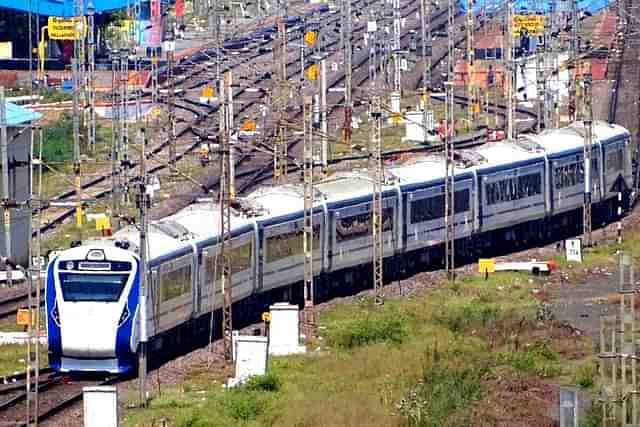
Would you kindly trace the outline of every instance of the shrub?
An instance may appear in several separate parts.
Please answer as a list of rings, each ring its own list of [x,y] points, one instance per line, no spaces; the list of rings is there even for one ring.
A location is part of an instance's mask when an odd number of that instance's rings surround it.
[[[487,326],[491,322],[496,321],[499,313],[498,305],[494,303],[484,303],[477,299],[464,305],[444,308],[435,316],[437,322],[438,322],[451,331],[455,333],[461,333],[471,328]]]
[[[44,160],[49,163],[60,163],[72,159],[73,155],[73,123],[70,115],[65,113],[52,125],[44,129],[44,143],[42,149],[42,155]],[[34,148],[35,153],[39,153],[39,143]]]
[[[579,386],[586,389],[593,387],[595,383],[597,374],[597,368],[595,363],[589,362],[579,366],[576,371],[574,378],[574,382]]]
[[[268,403],[264,400],[260,398],[259,393],[246,391],[241,388],[226,392],[221,399],[222,413],[228,417],[238,421],[250,421],[255,419],[260,415],[265,412]]]
[[[268,373],[264,375],[259,375],[250,377],[248,381],[244,384],[244,388],[248,390],[255,391],[273,392],[277,392],[280,388],[281,384],[280,380],[274,373]]]
[[[481,381],[487,369],[482,368],[451,368],[437,364],[431,364],[423,370],[422,383],[415,387],[398,405],[401,413],[407,418],[408,425],[418,427],[448,425],[447,421],[455,417],[458,421],[468,413],[474,401],[480,398],[482,393],[482,386]]]
[[[544,343],[535,343],[521,351],[503,352],[497,353],[497,364],[508,365],[519,371],[544,377],[552,377],[558,375],[561,371],[560,367],[557,365],[558,355],[554,352]]]
[[[342,348],[349,349],[368,344],[379,342],[401,343],[407,334],[402,318],[388,316],[383,318],[373,319],[357,319],[345,322],[336,330],[330,330],[328,334],[328,341],[330,345]]]

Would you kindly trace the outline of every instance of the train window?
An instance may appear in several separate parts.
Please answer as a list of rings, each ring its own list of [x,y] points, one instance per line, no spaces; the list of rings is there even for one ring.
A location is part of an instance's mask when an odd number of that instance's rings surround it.
[[[80,274],[74,273],[60,273],[60,283],[63,299],[69,302],[114,302],[118,301],[130,274],[94,274],[84,273]]]
[[[302,228],[286,233],[274,235],[267,238],[265,248],[266,252],[265,259],[267,263],[276,261],[288,257],[304,253],[303,252],[304,236]],[[313,245],[314,251],[320,247],[320,224],[313,225]]]
[[[577,162],[556,167],[554,171],[554,186],[556,189],[560,189],[573,186],[584,183],[584,166],[583,162]]]
[[[168,272],[162,272],[161,277],[161,301],[164,302],[184,294],[191,292],[191,265],[186,265]]]
[[[337,242],[343,242],[352,240],[360,237],[372,235],[371,204],[368,205],[369,211],[365,213],[351,216],[338,218],[336,222],[336,238]],[[382,225],[383,232],[390,231],[393,229],[393,218],[394,212],[393,207],[388,207],[382,209],[383,227]]]
[[[248,242],[231,250],[232,269],[232,273],[238,273],[251,268],[252,252],[252,248],[253,246],[252,241],[248,241]]]
[[[608,151],[606,159],[606,171],[609,172],[622,171],[623,167],[623,151],[618,149],[616,150]]]
[[[433,220],[444,217],[444,194],[432,197],[418,200],[411,202],[411,211],[410,220],[412,224]],[[464,189],[455,192],[455,197],[454,201],[455,207],[455,212],[458,213],[469,211],[470,204],[469,199],[470,193],[469,189]]]
[[[485,188],[487,204],[490,205],[518,200],[537,195],[542,193],[542,181],[540,173],[534,173],[520,176],[506,178],[499,181],[489,183],[485,185]]]

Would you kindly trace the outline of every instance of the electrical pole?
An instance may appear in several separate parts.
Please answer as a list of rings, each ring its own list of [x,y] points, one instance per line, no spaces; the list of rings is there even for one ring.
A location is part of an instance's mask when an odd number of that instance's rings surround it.
[[[7,124],[6,104],[4,87],[0,86],[0,159],[2,170],[2,177],[1,181],[2,187],[2,201],[5,254],[6,258],[11,258],[12,253],[11,240],[11,211],[10,209],[11,199],[9,191],[9,168],[8,147]],[[12,276],[10,264],[5,263],[7,285],[12,286]]]
[[[590,72],[584,76],[584,106],[583,110],[584,124],[584,170],[585,188],[583,214],[583,238],[585,247],[591,247],[592,243],[592,227],[591,180],[592,142],[593,144],[592,131],[592,93],[591,86],[592,76]]]
[[[327,103],[327,82],[326,61],[326,57],[320,60],[320,96],[321,106],[320,111],[321,145],[321,155],[323,174],[328,173],[329,158],[328,141]]]
[[[352,45],[352,25],[351,0],[343,0],[344,8],[344,14],[345,24],[342,33],[344,40],[344,57],[345,79],[345,107],[344,130],[344,143],[348,146],[350,145],[352,130],[352,116],[353,112],[352,91],[352,56],[353,52]]]
[[[578,7],[577,0],[571,0],[571,22],[572,20],[571,29],[571,37],[569,47],[569,64],[572,64],[576,72],[573,78],[569,77],[569,111],[570,121],[574,121],[577,120],[577,111],[579,107],[578,92],[578,85],[577,80],[578,71],[577,62],[579,54],[578,33],[579,18],[578,15]]]
[[[119,49],[111,51],[112,69],[112,102],[111,106],[112,110],[111,173],[112,214],[114,231],[119,230],[120,218],[121,214],[120,210],[121,200],[120,194],[121,190],[120,181],[120,166],[119,162],[120,146],[120,139],[121,127],[120,122],[121,118],[120,113],[121,102],[120,97],[120,84],[121,58]]]
[[[513,58],[513,29],[512,2],[509,0],[506,6],[506,20],[505,45],[505,76],[507,104],[507,140],[515,140],[514,111],[514,84],[515,68]]]
[[[230,135],[234,129],[234,114],[233,101],[232,72],[228,71],[225,75],[226,92],[227,98],[226,117],[227,123],[226,127]],[[229,151],[229,172],[230,200],[235,200],[235,169],[233,148],[230,142]]]
[[[138,198],[140,221],[140,244],[139,248],[140,264],[139,308],[140,312],[139,321],[140,337],[139,360],[139,402],[141,407],[146,407],[146,396],[147,356],[147,330],[146,326],[147,316],[147,307],[146,303],[148,268],[147,264],[148,260],[148,244],[147,240],[148,228],[148,224],[146,212],[149,204],[149,200],[147,192],[146,147],[146,131],[143,127],[139,132],[141,146],[140,167],[140,183],[139,187]]]
[[[303,122],[304,156],[303,162],[304,186],[304,225],[303,230],[304,234],[303,238],[304,254],[304,303],[303,316],[304,322],[303,326],[305,335],[307,342],[310,338],[315,325],[314,310],[313,256],[313,208],[314,194],[313,171],[314,162],[313,157],[313,131],[312,98],[308,96],[304,96],[303,101]]]
[[[130,50],[128,48],[121,50],[120,64],[121,66],[120,77],[120,98],[121,104],[120,119],[121,129],[120,136],[121,140],[119,148],[119,154],[121,159],[119,171],[122,174],[120,191],[121,201],[120,200],[121,207],[128,204],[128,199],[129,195],[127,186],[128,181],[129,157],[129,132],[128,113],[129,89],[128,85],[129,67],[129,56]],[[121,210],[120,215],[124,214]]]
[[[88,72],[88,81],[89,103],[87,134],[87,141],[89,149],[92,154],[95,153],[96,137],[96,126],[95,103],[96,100],[95,81],[95,10],[92,0],[89,0],[87,11],[88,13]]]
[[[392,103],[392,112],[401,113],[401,93],[402,89],[401,84],[401,58],[400,54],[401,44],[401,27],[400,4],[400,0],[393,0],[393,44],[392,44],[394,64],[393,83],[393,89],[392,100],[395,99]]]
[[[274,150],[274,183],[279,184],[286,182],[287,166],[287,150],[285,120],[287,100],[288,96],[287,91],[286,80],[287,76],[286,71],[286,44],[287,38],[284,15],[278,19],[278,40],[277,47],[274,51],[274,59],[277,72],[277,95],[275,101],[275,110],[277,121],[276,140]]]
[[[474,34],[473,0],[467,0],[466,26],[467,62],[467,96],[469,101],[468,106],[468,114],[467,118],[470,126],[475,121],[476,115],[475,82],[474,84],[475,67]]]
[[[73,164],[76,207],[76,224],[78,240],[82,242],[82,217],[81,194],[81,169],[80,146],[80,102],[81,104],[80,94],[82,83],[81,65],[80,63],[82,56],[82,45],[83,31],[81,31],[79,36],[75,33],[74,42],[74,56],[72,60],[73,107]],[[75,16],[81,19],[83,15],[83,0],[75,0],[74,4],[75,8]]]
[[[449,30],[448,39],[447,79],[446,86],[445,127],[445,208],[444,216],[445,226],[445,269],[450,280],[454,281],[455,255],[455,228],[454,224],[455,206],[454,171],[453,152],[453,140],[455,128],[454,91],[453,87],[455,56],[455,15],[454,0],[448,0],[448,26]]]
[[[172,28],[170,39],[165,44],[168,48],[166,53],[167,57],[167,103],[169,150],[169,164],[175,172],[176,156],[176,125],[175,102],[175,86],[174,65],[175,35]]]
[[[382,120],[381,101],[379,96],[374,96],[371,101],[371,136],[369,150],[369,170],[370,176],[373,182],[372,219],[373,261],[373,284],[376,304],[383,304],[384,300],[383,289],[383,266],[384,250],[383,227],[384,222],[382,212],[382,189],[384,178],[384,173],[381,152],[381,124]]]
[[[431,110],[431,101],[429,91],[431,76],[431,58],[432,54],[431,43],[431,15],[430,17],[431,0],[421,0],[421,33],[422,49],[423,63],[422,84],[423,132],[423,141],[426,145],[428,141],[428,115]]]
[[[232,190],[231,183],[230,151],[231,151],[229,134],[230,130],[227,126],[227,119],[221,121],[221,165],[220,188],[220,243],[221,277],[221,288],[223,295],[222,326],[224,350],[224,356],[226,361],[232,361],[232,267],[232,263],[231,254],[232,250],[231,235],[231,194]],[[220,105],[224,111],[223,116],[226,115],[228,104],[224,102]],[[224,88],[224,84],[221,89],[220,99],[225,100]],[[226,82],[228,78],[226,74],[224,78]]]

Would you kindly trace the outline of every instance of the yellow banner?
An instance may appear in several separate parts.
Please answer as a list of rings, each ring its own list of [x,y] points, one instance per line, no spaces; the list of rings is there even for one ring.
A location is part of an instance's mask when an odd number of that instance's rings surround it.
[[[544,16],[536,15],[513,15],[513,33],[515,38],[521,35],[523,28],[530,35],[542,35],[544,32]]]
[[[79,40],[85,36],[87,32],[87,27],[86,20],[82,17],[61,18],[59,17],[48,17],[48,33],[50,39],[59,40]]]
[[[492,257],[491,259],[479,259],[478,263],[479,269],[478,269],[480,273],[494,273],[495,271],[495,261]]]
[[[9,42],[0,42],[0,59],[11,59],[12,57],[12,42],[8,41]]]

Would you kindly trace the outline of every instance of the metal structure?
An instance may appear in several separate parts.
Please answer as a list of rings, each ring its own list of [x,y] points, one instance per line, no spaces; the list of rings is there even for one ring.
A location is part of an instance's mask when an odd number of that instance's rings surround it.
[[[312,104],[311,97],[305,96],[303,100],[303,125],[304,153],[303,164],[304,186],[304,218],[303,237],[304,259],[304,287],[303,291],[304,299],[303,320],[304,318],[303,326],[305,337],[309,339],[315,325],[314,310],[314,291],[313,268],[313,206],[314,196],[313,169],[314,165],[313,154],[313,125]]]
[[[326,58],[322,58],[320,61],[320,100],[321,104],[320,109],[320,119],[321,141],[321,160],[323,172],[325,175],[328,171],[329,161],[328,132],[328,121],[327,90],[327,81]]]
[[[504,37],[505,75],[507,106],[507,131],[506,136],[508,140],[514,140],[516,135],[515,134],[514,112],[515,108],[514,98],[515,94],[514,88],[515,84],[515,68],[513,57],[513,5],[511,1],[508,1],[506,7],[506,31]]]
[[[369,149],[369,173],[373,183],[373,197],[371,211],[373,250],[373,285],[376,304],[382,304],[384,296],[383,293],[383,268],[384,250],[383,229],[382,188],[384,180],[384,173],[382,159],[381,147],[382,143],[381,138],[382,114],[381,107],[381,100],[379,96],[373,96],[371,100],[371,133]]]
[[[583,245],[587,247],[592,247],[592,204],[591,195],[592,149],[593,139],[592,134],[593,130],[592,115],[592,106],[591,73],[584,75],[583,82],[584,86],[583,101],[584,103],[582,111],[584,128],[584,181],[585,189],[584,194],[583,217]]]
[[[448,48],[447,71],[445,118],[445,201],[444,206],[445,210],[444,214],[445,228],[445,269],[450,280],[454,280],[455,256],[455,228],[454,223],[455,205],[454,162],[453,141],[455,130],[454,89],[453,85],[454,75],[455,53],[455,2],[452,0],[448,0]]]
[[[80,126],[81,96],[81,92],[83,85],[82,60],[83,56],[83,44],[81,39],[74,39],[74,56],[72,60],[73,105],[73,160],[74,180],[76,204],[76,224],[78,235],[78,240],[82,241],[82,221],[81,190],[81,169],[80,146]],[[83,16],[83,0],[74,0],[76,16]]]
[[[620,304],[618,317],[614,315],[600,316],[600,353],[598,354],[601,390],[600,397],[602,404],[602,414],[603,426],[608,427],[621,425],[630,426],[640,425],[640,390],[638,390],[637,351],[637,335],[635,303],[637,289],[634,279],[634,268],[632,258],[628,253],[619,252],[619,287],[618,292]]]
[[[352,42],[352,25],[351,4],[351,0],[342,0],[344,25],[342,27],[341,35],[343,39],[344,65],[345,73],[345,98],[343,142],[348,145],[350,144],[352,132],[352,116],[353,112],[352,89],[352,57],[353,53]]]
[[[232,285],[232,264],[231,253],[232,249],[231,236],[231,194],[232,190],[231,183],[231,157],[230,130],[226,112],[228,107],[227,101],[220,104],[223,111],[221,126],[221,136],[220,209],[220,245],[219,258],[221,266],[221,290],[223,295],[222,328],[225,360],[232,361]],[[225,73],[224,80],[225,84],[221,86],[220,99],[225,99],[225,92],[230,89],[230,76]]]
[[[476,98],[474,77],[475,73],[474,28],[473,0],[467,0],[467,10],[465,22],[466,32],[466,46],[467,50],[466,54],[467,62],[467,96],[469,100],[468,107],[468,113],[467,118],[470,125],[476,120]]]
[[[277,81],[276,94],[274,101],[274,108],[277,120],[276,133],[276,139],[274,149],[274,183],[279,184],[286,182],[287,168],[287,153],[286,130],[285,120],[287,99],[287,75],[286,71],[287,55],[287,36],[285,22],[285,18],[282,16],[278,18],[277,28],[278,30],[277,42],[273,49],[274,53],[274,63],[276,70]]]
[[[87,48],[88,52],[87,56],[88,62],[88,83],[87,87],[88,91],[87,132],[87,144],[91,153],[95,153],[96,137],[96,117],[95,110],[96,94],[95,39],[95,10],[92,1],[90,0],[87,10],[88,14],[87,22],[88,20]]]
[[[115,232],[119,228],[121,213],[121,200],[120,196],[121,186],[121,182],[119,158],[121,137],[121,96],[120,85],[121,79],[120,75],[121,69],[121,54],[119,50],[114,50],[111,52],[112,68],[112,101],[111,105],[112,111],[112,130],[111,153],[111,183],[113,228]]]
[[[140,335],[139,358],[139,400],[140,406],[146,406],[147,401],[146,394],[147,358],[146,300],[148,271],[147,261],[148,257],[148,244],[147,240],[148,228],[148,223],[146,214],[150,201],[147,192],[146,144],[146,128],[141,128],[138,134],[140,141],[140,170],[138,198],[140,244],[139,251],[141,270],[139,292],[139,302],[140,312],[139,321]]]
[[[119,193],[121,208],[120,216],[124,215],[122,207],[127,205],[129,201],[128,199],[129,195],[127,185],[129,178],[128,174],[130,165],[129,154],[129,84],[129,57],[131,50],[127,48],[120,51],[121,54],[120,59],[120,101],[121,105],[119,118],[120,120],[120,141],[117,153],[120,159],[119,166],[119,172],[122,176],[120,183],[120,193]]]
[[[5,247],[5,253],[7,258],[11,258],[12,253],[11,240],[11,213],[10,208],[12,203],[9,191],[9,165],[8,150],[7,121],[4,87],[0,87],[0,162],[2,170],[1,177],[2,202],[3,224]],[[7,283],[10,287],[12,286],[11,273],[11,268],[9,264],[5,264]]]
[[[427,135],[428,125],[428,115],[431,108],[431,100],[429,92],[429,88],[431,83],[431,59],[432,55],[431,40],[431,19],[430,14],[431,4],[430,0],[420,0],[421,13],[421,38],[423,62],[422,83],[423,123],[424,134],[423,142],[427,143],[428,139]]]
[[[398,110],[397,112],[400,112],[400,103],[402,90],[401,73],[401,61],[402,59],[400,54],[401,44],[401,23],[400,0],[393,0],[393,44],[392,44],[394,64],[393,81],[393,95],[398,98],[397,104]]]
[[[174,67],[175,63],[174,56],[174,49],[175,47],[172,39],[164,44],[169,48],[166,49],[167,61],[167,108],[168,128],[167,132],[169,141],[169,164],[172,170],[175,170],[176,158],[176,124],[175,101],[175,84]]]

